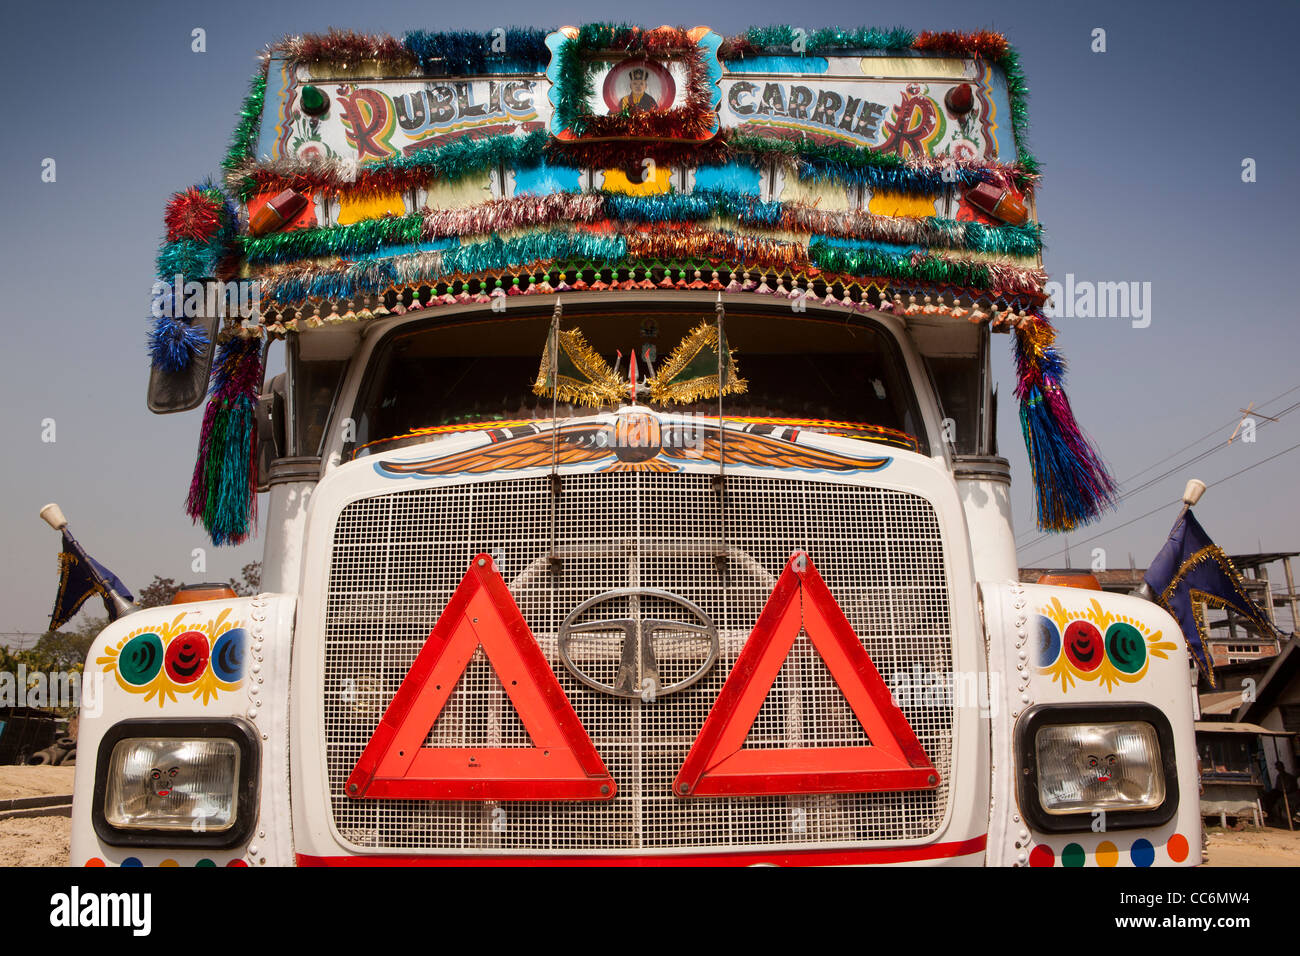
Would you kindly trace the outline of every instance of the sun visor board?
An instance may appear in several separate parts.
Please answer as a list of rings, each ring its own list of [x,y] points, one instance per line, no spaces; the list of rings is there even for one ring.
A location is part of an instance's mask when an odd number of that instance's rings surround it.
[[[298,336],[299,359],[305,362],[339,361],[349,359],[361,341],[361,333],[357,323],[340,323],[333,326],[325,326],[311,330],[311,334]]]
[[[908,316],[908,331],[918,351],[926,357],[976,357],[981,351],[981,326],[962,321],[954,321],[950,316]]]

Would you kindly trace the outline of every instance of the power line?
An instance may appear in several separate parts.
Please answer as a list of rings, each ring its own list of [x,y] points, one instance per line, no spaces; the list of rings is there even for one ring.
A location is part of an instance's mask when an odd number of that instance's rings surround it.
[[[1116,500],[1117,504],[1125,502],[1174,474],[1205,459],[1211,455],[1228,447],[1232,442],[1226,441],[1221,444],[1213,447],[1188,460],[1181,463],[1136,487],[1119,495]],[[1032,540],[1017,547],[1017,551],[1032,547],[1041,541],[1051,536],[1053,532],[1043,532]],[[1275,417],[1280,418],[1300,407],[1300,403],[1296,403],[1277,413]],[[1261,428],[1270,423],[1266,419],[1256,427]]]
[[[1119,483],[1121,487],[1184,451],[1217,434],[1240,421],[1240,417],[1235,417],[1223,425],[1210,431],[1159,460],[1147,466]],[[1120,496],[1120,501],[1148,487],[1153,483],[1184,467],[1202,459],[1198,458],[1190,462],[1183,463],[1156,479],[1152,479],[1136,489],[1131,489]],[[1300,391],[1299,384],[1263,402],[1257,410],[1262,412],[1265,407],[1294,392]],[[1051,533],[1039,535],[1029,542],[1018,545],[1017,550],[1032,546]],[[1035,535],[1037,529],[1030,529],[1021,536],[1021,540]],[[1298,405],[1293,405],[1274,416],[1279,417],[1295,409]],[[1211,450],[1217,450],[1227,444]]]
[[[1170,506],[1181,502],[1181,497],[1162,505],[1137,517],[1085,539],[1073,543],[1076,545],[1088,543],[1152,515]],[[1218,486],[1240,475],[1299,448],[1300,442],[1282,451],[1216,481],[1207,484],[1207,488]],[[1029,567],[1036,566],[1036,562],[1041,562],[1064,553],[1065,549],[1063,548],[1039,558],[1034,562],[1026,562],[1025,566]]]

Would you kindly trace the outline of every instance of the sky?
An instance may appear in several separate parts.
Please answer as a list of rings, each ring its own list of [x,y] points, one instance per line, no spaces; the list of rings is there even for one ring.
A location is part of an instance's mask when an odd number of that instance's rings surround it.
[[[1300,415],[1292,412],[1188,466],[1183,462],[1226,441],[1248,403],[1272,415],[1300,401],[1296,340],[1297,95],[1291,63],[1300,7],[1290,2],[1189,3],[887,2],[848,6],[826,0],[656,4],[620,10],[605,3],[496,3],[487,8],[422,3],[264,2],[7,5],[6,55],[0,63],[9,116],[0,145],[4,222],[0,235],[2,505],[0,509],[0,633],[44,631],[57,586],[58,536],[36,516],[44,503],[59,501],[81,543],[136,591],[157,575],[190,581],[224,580],[261,555],[261,539],[237,548],[215,549],[183,513],[202,410],[159,418],[145,409],[149,296],[167,196],[218,171],[259,49],[283,35],[339,27],[376,32],[560,25],[605,20],[709,26],[726,35],[750,26],[793,22],[810,30],[833,25],[1003,31],[1019,50],[1029,86],[1030,147],[1045,167],[1037,209],[1046,230],[1045,266],[1056,280],[1137,283],[1149,292],[1149,324],[1120,318],[1061,318],[1059,344],[1071,364],[1067,388],[1077,416],[1130,494],[1113,515],[1069,535],[1071,564],[1085,567],[1100,547],[1110,567],[1145,566],[1166,537],[1187,477],[1212,484],[1196,515],[1228,552],[1300,550],[1300,510],[1296,506]],[[1034,531],[1032,485],[1017,421],[1010,337],[994,336],[994,381],[1000,385],[999,448],[1012,463],[1014,516],[1022,566],[1064,565],[1064,539]],[[206,53],[191,51],[191,30],[206,30]],[[55,182],[40,178],[46,158],[55,160]],[[191,570],[198,547],[206,551],[206,570]],[[1096,29],[1105,30],[1105,52],[1093,52]],[[1246,159],[1254,160],[1255,182],[1242,182]]]

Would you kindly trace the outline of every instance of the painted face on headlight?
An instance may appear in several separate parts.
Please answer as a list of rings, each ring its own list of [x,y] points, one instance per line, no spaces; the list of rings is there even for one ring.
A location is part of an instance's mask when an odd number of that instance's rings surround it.
[[[1117,775],[1119,768],[1119,759],[1115,753],[1107,754],[1087,754],[1085,758],[1085,783],[1095,783],[1099,784],[1108,783]]]
[[[179,773],[179,767],[151,769],[149,776],[149,784],[153,795],[160,798],[169,796],[172,792]]]

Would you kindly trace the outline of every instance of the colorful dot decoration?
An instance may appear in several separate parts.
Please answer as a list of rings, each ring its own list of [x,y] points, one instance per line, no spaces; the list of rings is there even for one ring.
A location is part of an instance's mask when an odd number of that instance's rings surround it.
[[[1148,647],[1146,639],[1140,630],[1129,622],[1117,621],[1110,624],[1103,635],[1090,620],[1072,620],[1066,627],[1063,636],[1055,621],[1040,614],[1037,619],[1036,643],[1037,663],[1040,668],[1049,668],[1064,656],[1071,666],[1082,674],[1090,674],[1108,660],[1120,674],[1128,676],[1140,674],[1148,660]]]
[[[122,650],[118,660],[118,672],[124,681],[133,686],[144,686],[155,678],[162,666],[164,653],[161,637],[155,633],[142,633],[131,639]]]
[[[1141,670],[1147,659],[1147,646],[1144,637],[1136,627],[1125,622],[1114,622],[1107,630],[1104,640],[1105,652],[1117,669],[1126,674],[1134,674]]]
[[[249,632],[243,628],[232,628],[220,636],[213,646],[209,664],[217,678],[226,683],[236,683],[243,677],[246,651],[249,639]]]
[[[1064,652],[1068,660],[1081,672],[1091,672],[1100,666],[1105,655],[1105,651],[1101,635],[1095,625],[1087,621],[1077,620],[1069,623],[1063,636]]]
[[[140,858],[132,856],[123,859],[118,865],[122,868],[141,868],[145,866]],[[219,865],[210,858],[201,858],[192,865],[196,868],[213,868]],[[109,865],[101,858],[91,857],[85,862],[84,866],[90,868],[105,867]],[[176,868],[182,866],[176,859],[167,858],[156,865],[162,868]],[[229,867],[244,867],[248,865],[245,860],[238,858],[228,861],[225,865]]]
[[[167,647],[164,657],[164,664],[168,677],[175,683],[183,686],[197,681],[208,667],[210,649],[207,636],[200,631],[189,631],[174,638]]]
[[[1134,841],[1130,850],[1130,856],[1135,867],[1144,868],[1152,865],[1155,857],[1154,847],[1150,841],[1143,838],[1140,838]]]
[[[1186,838],[1181,834],[1173,834],[1167,842],[1166,849],[1172,862],[1181,863],[1187,859],[1189,852],[1189,844]]]
[[[1147,838],[1136,838],[1128,849],[1129,858],[1135,867],[1143,868],[1153,866],[1156,856],[1156,848]],[[1105,840],[1098,843],[1093,853],[1093,860],[1097,866],[1106,868],[1118,866],[1121,850],[1113,841]],[[1080,868],[1088,865],[1088,853],[1080,843],[1072,842],[1060,849],[1060,864],[1064,867]],[[1168,838],[1165,847],[1169,860],[1174,863],[1183,863],[1190,853],[1190,843],[1184,835],[1176,833]],[[1056,851],[1046,845],[1036,845],[1029,854],[1029,865],[1033,867],[1051,867],[1056,865]]]

